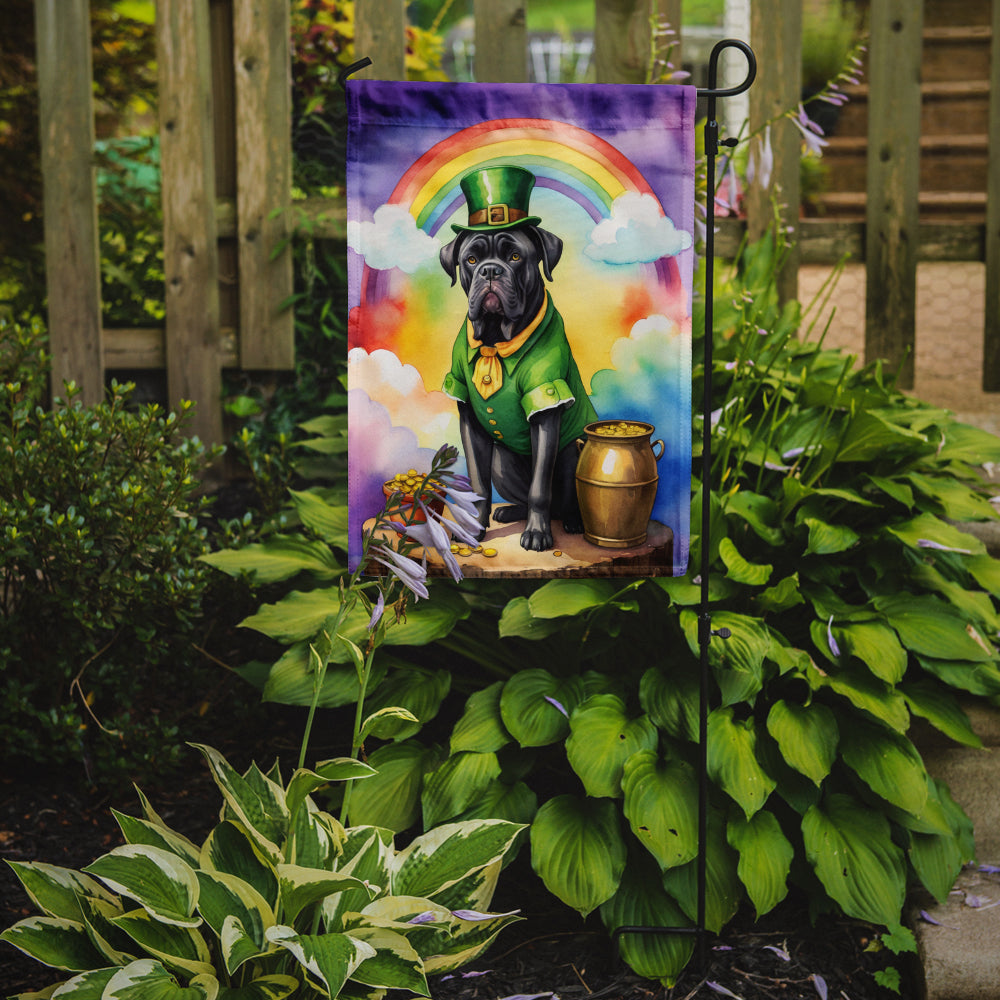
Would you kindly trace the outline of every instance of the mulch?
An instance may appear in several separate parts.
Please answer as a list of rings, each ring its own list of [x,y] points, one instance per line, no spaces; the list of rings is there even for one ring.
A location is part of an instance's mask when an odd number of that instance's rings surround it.
[[[595,913],[586,922],[549,895],[531,870],[525,851],[502,875],[493,908],[501,912],[519,908],[526,919],[504,930],[492,947],[471,966],[449,977],[430,977],[434,1000],[497,1000],[508,997],[558,997],[564,1000],[687,1000],[733,996],[748,1000],[767,1000],[827,997],[831,1000],[887,1000],[894,995],[875,984],[873,974],[891,964],[903,974],[901,996],[918,996],[912,969],[887,952],[869,949],[876,939],[872,928],[855,921],[825,917],[812,926],[803,899],[790,899],[758,923],[750,913],[740,913],[718,938],[706,936],[703,969],[694,960],[672,989],[634,975],[618,958]],[[0,779],[0,859],[35,860],[79,869],[123,841],[110,807],[138,816],[140,811],[134,793],[124,791],[108,796],[74,781],[73,776],[7,775]],[[215,822],[221,800],[199,756],[192,765],[146,793],[166,823],[198,841]],[[4,995],[40,988],[66,977],[48,970],[8,945],[0,943],[0,983]],[[0,928],[33,914],[32,907],[9,867],[0,865]],[[240,747],[221,745],[237,764]]]

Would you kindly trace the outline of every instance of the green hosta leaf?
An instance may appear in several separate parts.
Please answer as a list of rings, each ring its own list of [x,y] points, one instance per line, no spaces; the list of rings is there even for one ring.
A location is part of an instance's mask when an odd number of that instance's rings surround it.
[[[741,489],[725,499],[725,509],[727,516],[732,515],[741,519],[764,541],[770,546],[779,547],[785,538],[781,525],[779,506],[769,497]]]
[[[131,844],[143,844],[155,847],[171,852],[192,866],[197,866],[200,851],[198,847],[187,838],[161,824],[129,816],[112,809],[113,814],[127,842]]]
[[[171,852],[142,844],[129,844],[114,849],[88,866],[85,871],[98,877],[113,891],[136,901],[154,918],[164,923],[184,927],[197,927],[202,919],[195,914],[199,892],[198,880],[191,866]]]
[[[733,916],[745,894],[737,873],[737,855],[726,842],[726,827],[722,815],[712,810],[709,815],[707,827],[706,866],[705,927],[717,934]],[[668,870],[662,876],[664,888],[679,904],[686,915],[692,920],[697,920],[698,902],[698,859]]]
[[[727,576],[735,582],[751,586],[762,586],[768,582],[773,570],[773,564],[755,564],[748,561],[741,555],[736,546],[727,536],[719,541],[719,555],[727,569]]]
[[[288,815],[283,788],[266,778],[255,783],[238,774],[218,752],[208,746],[193,744],[207,759],[215,781],[228,806],[249,832],[267,858],[275,863],[280,856],[279,845],[287,834]]]
[[[468,698],[462,717],[456,723],[451,736],[450,747],[452,754],[461,751],[494,752],[509,743],[511,738],[502,721],[500,707],[500,697],[503,686],[503,681],[498,681],[476,692]]]
[[[283,917],[293,922],[304,908],[320,901],[331,895],[350,889],[358,889],[367,890],[362,881],[352,876],[340,872],[324,871],[295,865],[279,864],[277,868],[281,895]]]
[[[827,706],[814,702],[804,706],[778,699],[773,705],[768,715],[767,728],[780,747],[782,756],[789,765],[808,777],[818,786],[830,772],[836,757],[839,733],[835,717]]]
[[[642,676],[639,689],[639,704],[657,726],[676,739],[692,741],[697,741],[699,729],[699,705],[700,689],[698,676],[692,665],[683,662],[672,664],[669,674],[659,667],[651,667]]]
[[[117,971],[108,982],[102,995],[102,1000],[216,1000],[219,994],[219,983],[212,974],[201,974],[192,979],[187,987],[180,986],[174,976],[157,961],[148,959],[141,959]]]
[[[917,432],[911,431],[880,416],[870,410],[862,410],[851,421],[850,425],[842,440],[836,457],[838,462],[849,462],[868,461],[879,457],[889,449],[899,446],[926,444],[926,438]]]
[[[450,689],[452,674],[443,670],[434,671],[416,668],[394,670],[373,692],[366,702],[366,708],[371,711],[392,708],[402,708],[411,713],[415,721],[387,720],[381,724],[380,738],[392,738],[398,741],[409,738],[418,732],[422,725],[435,717],[444,698]]]
[[[951,832],[944,834],[914,832],[910,834],[909,859],[921,882],[939,903],[945,903],[960,871],[966,859],[957,836]]]
[[[787,880],[795,850],[786,838],[774,814],[762,809],[749,820],[739,816],[730,821],[727,828],[727,841],[739,854],[737,872],[755,908],[758,919],[779,903],[788,894]]]
[[[913,568],[911,575],[913,583],[919,585],[916,589],[923,589],[935,592],[964,616],[993,635],[1000,631],[1000,615],[998,615],[991,595],[982,591],[969,589],[967,585],[958,583],[948,579],[932,565],[926,562]]]
[[[997,436],[983,429],[954,421],[950,421],[943,436],[943,441],[936,457],[941,462],[957,461],[976,466],[988,461],[995,462],[1000,461]]]
[[[891,685],[897,684],[906,672],[907,654],[893,630],[877,622],[860,622],[833,626],[832,631],[842,651],[863,661],[875,676]]]
[[[284,1000],[292,995],[300,984],[299,980],[290,976],[277,974],[260,977],[245,985],[238,987],[224,987],[219,994],[218,1000]]]
[[[527,597],[516,597],[508,602],[503,611],[499,623],[499,634],[500,638],[515,637],[536,640],[543,639],[563,629],[565,624],[555,619],[547,619],[537,618],[532,615]]]
[[[311,541],[299,536],[272,535],[265,542],[248,544],[238,549],[221,550],[203,555],[199,559],[232,576],[248,575],[255,584],[268,584],[289,579],[300,573],[307,573],[321,580],[329,580],[344,572],[325,542]]]
[[[418,836],[393,860],[392,893],[419,896],[433,899],[451,886],[475,872],[499,862],[510,848],[522,827],[502,820],[477,820],[443,825]]]
[[[986,554],[964,559],[965,567],[973,577],[979,585],[995,597],[1000,597],[1000,560]]]
[[[500,774],[501,770],[495,753],[462,752],[451,756],[436,770],[426,776],[421,798],[425,829],[456,817],[471,805]]]
[[[980,495],[968,486],[949,476],[927,476],[917,473],[909,473],[906,477],[917,489],[923,495],[939,505],[944,517],[952,521],[994,520],[996,513],[986,498]]]
[[[876,487],[895,501],[908,509],[912,509],[914,502],[913,490],[901,481],[885,477],[868,475],[864,477]]]
[[[638,857],[630,859],[616,893],[600,907],[600,915],[607,930],[612,933],[620,927],[686,927],[692,924],[675,901],[662,888],[655,866]],[[672,986],[691,958],[694,947],[694,935],[626,933],[619,938],[620,955],[638,975],[659,981],[668,987]]]
[[[530,832],[532,865],[550,892],[585,916],[617,892],[626,863],[626,847],[622,838],[615,803],[605,799],[580,799],[567,794],[547,800],[538,811]]]
[[[533,617],[547,619],[577,615],[581,613],[606,604],[620,589],[613,581],[596,578],[578,580],[562,579],[550,580],[532,593],[528,599],[529,608]]]
[[[727,707],[713,710],[709,715],[707,757],[708,774],[717,785],[739,804],[748,819],[761,808],[776,784],[758,763],[756,752],[757,737],[753,717],[740,722],[733,718],[733,708]]]
[[[290,489],[289,494],[296,512],[304,525],[326,542],[346,550],[348,542],[347,536],[348,528],[348,509],[346,505],[336,505],[329,503],[319,494],[313,491],[298,491]]]
[[[693,582],[691,575],[680,577],[656,577],[651,580],[652,584],[666,592],[673,604],[683,608],[699,604],[701,600],[701,584]],[[740,589],[735,582],[720,574],[711,574],[708,580],[709,601],[714,602],[726,600]]]
[[[59,917],[78,922],[83,917],[79,897],[88,896],[114,903],[116,899],[97,880],[74,870],[38,862],[7,861],[35,906],[48,916]]]
[[[65,918],[34,916],[20,921],[0,933],[0,940],[7,942],[47,966],[68,971],[80,971],[105,966],[105,960],[94,947],[83,924]]]
[[[729,705],[744,701],[751,701],[763,685],[763,664],[771,646],[770,634],[762,622],[749,616],[728,612],[717,612],[712,614],[712,628],[716,631],[727,627],[732,634],[727,638],[713,637],[708,647],[708,659],[723,695],[723,704]],[[681,613],[680,621],[692,653],[696,657],[700,656],[698,637],[698,615],[686,610]]]
[[[888,685],[872,676],[867,669],[856,669],[852,667],[842,667],[828,675],[823,675],[816,667],[807,672],[807,679],[814,688],[825,687],[848,700],[852,704],[884,722],[898,732],[905,732],[909,724],[909,714],[901,694]]]
[[[281,704],[308,706],[312,704],[315,694],[316,675],[311,664],[309,643],[303,641],[291,645],[271,667],[263,684],[262,700]],[[330,663],[324,674],[317,701],[317,707],[334,708],[356,702],[359,694],[359,684],[357,674],[353,666],[340,666]],[[376,658],[368,686],[378,685],[385,676],[386,666],[382,658]]]
[[[840,752],[845,762],[874,792],[906,812],[918,814],[922,811],[927,798],[927,775],[919,754],[906,736],[855,718],[851,720],[849,737],[841,741]]]
[[[982,741],[973,729],[969,718],[951,691],[930,680],[904,682],[900,689],[911,712],[925,719],[950,738],[963,745],[976,748],[983,746]]]
[[[494,818],[502,819],[515,823],[527,825],[531,823],[537,811],[538,806],[536,794],[523,782],[519,781],[509,785],[502,780],[497,780],[489,784],[466,810],[456,818],[462,820]]]
[[[290,814],[296,813],[308,796],[320,788],[334,781],[354,780],[370,778],[378,774],[374,767],[353,758],[343,756],[318,763],[314,770],[299,769],[293,774],[285,794],[286,806]]]
[[[885,595],[874,598],[875,607],[884,614],[889,623],[897,632],[904,646],[918,654],[944,660],[968,660],[974,662],[982,662],[996,658],[995,650],[964,617],[935,597],[919,595]]]
[[[376,951],[371,945],[347,934],[337,933],[318,935],[299,935],[289,926],[278,925],[267,930],[267,937],[270,942],[289,951],[312,978],[323,986],[331,997],[338,996],[343,986],[364,960],[375,957]]]
[[[351,930],[351,936],[372,946],[376,955],[363,961],[351,975],[352,980],[369,986],[387,989],[403,989],[422,996],[430,996],[421,957],[403,935],[385,928],[360,926]]]
[[[888,926],[899,923],[905,892],[905,868],[902,852],[892,841],[889,823],[882,814],[843,794],[832,794],[822,803],[810,808],[803,819],[802,828],[807,858],[827,892],[841,907],[848,916]]]
[[[563,739],[569,731],[569,716],[584,697],[582,680],[577,677],[559,679],[543,669],[529,669],[517,673],[505,683],[500,700],[501,715],[504,726],[522,746],[544,746]]]
[[[1000,695],[1000,670],[995,664],[988,662],[952,661],[935,659],[931,657],[918,656],[917,659],[923,670],[950,686],[976,695],[987,696]]]
[[[210,953],[203,937],[199,932],[191,928],[162,923],[152,917],[144,910],[138,909],[112,919],[112,923],[123,931],[148,953],[161,961],[170,968],[182,971],[187,975],[208,975],[213,973]]]
[[[797,572],[781,579],[778,583],[755,596],[754,600],[757,607],[764,613],[770,612],[775,613],[782,612],[805,602],[800,590],[799,577]]]
[[[624,702],[615,695],[593,695],[575,709],[570,720],[571,733],[566,742],[566,753],[569,764],[580,778],[589,796],[620,798],[623,766],[628,758],[637,751],[655,749],[658,741],[658,731],[647,715],[631,720],[626,715]]]
[[[232,875],[249,884],[273,907],[277,904],[277,876],[271,863],[255,844],[244,826],[230,821],[224,821],[215,827],[201,848],[200,868],[209,872],[218,872]]]
[[[698,850],[697,781],[690,766],[678,760],[660,760],[653,750],[645,750],[634,754],[625,763],[622,784],[624,795],[623,811],[635,836],[656,860],[662,870],[686,863],[696,856]]]
[[[808,529],[808,541],[805,555],[830,555],[845,551],[857,543],[860,536],[849,526],[831,524],[815,518],[805,517],[804,522]]]
[[[920,549],[926,547],[920,543],[926,543],[975,555],[985,554],[985,546],[983,542],[971,535],[929,513],[923,513],[907,521],[887,526],[886,530],[911,548]]]
[[[376,775],[352,788],[350,804],[350,818],[352,825],[370,825],[400,832],[413,825],[420,816],[420,797],[425,773],[437,765],[439,758],[437,752],[414,741],[406,741],[381,747],[369,756],[369,762],[377,771]]]
[[[217,936],[226,944],[224,929],[228,919],[239,923],[237,940],[249,939],[252,954],[237,954],[232,947],[224,948],[228,972],[232,975],[243,961],[260,953],[266,949],[264,931],[276,922],[271,906],[251,885],[233,876],[222,873],[199,871],[198,876],[200,886],[199,911]],[[231,928],[227,934],[231,940],[235,934]]]

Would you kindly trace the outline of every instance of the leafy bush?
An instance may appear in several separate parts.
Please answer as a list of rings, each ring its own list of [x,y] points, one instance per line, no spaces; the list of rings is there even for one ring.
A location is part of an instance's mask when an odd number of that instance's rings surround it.
[[[0,937],[45,964],[76,975],[59,987],[59,996],[98,997],[186,996],[226,1000],[296,997],[379,997],[396,988],[429,997],[426,974],[450,971],[474,959],[517,914],[487,912],[504,858],[521,828],[502,821],[448,824],[398,850],[388,830],[360,825],[347,829],[313,802],[311,794],[331,782],[369,778],[373,769],[349,757],[298,769],[285,786],[276,767],[264,774],[255,764],[241,776],[216,750],[201,746],[225,803],[221,819],[200,847],[166,825],[140,793],[144,818],[115,814],[127,842],[79,872],[46,864],[14,862],[12,868],[43,915],[21,920]]]
[[[977,463],[1000,460],[1000,440],[896,391],[878,363],[855,369],[851,358],[795,336],[805,323],[797,302],[779,309],[773,280],[783,249],[768,238],[748,248],[716,292],[711,538],[700,539],[701,485],[696,478],[691,566],[699,567],[702,543],[710,545],[712,625],[733,635],[711,640],[707,755],[710,789],[706,926],[717,932],[745,901],[763,915],[795,887],[807,892],[815,912],[832,909],[881,925],[905,942],[900,915],[907,884],[918,882],[942,900],[973,851],[970,822],[942,785],[928,776],[908,733],[912,718],[922,717],[961,745],[979,745],[956,695],[999,696],[1000,564],[954,522],[996,517],[980,486]],[[490,816],[531,823],[532,863],[552,893],[583,914],[598,910],[608,929],[637,924],[688,925],[696,919],[700,580],[697,567],[687,577],[631,581],[554,580],[533,589],[507,583],[437,587],[433,599],[416,607],[394,637],[400,655],[369,687],[369,702],[405,707],[421,724],[401,724],[367,757],[380,773],[354,790],[351,819],[396,829]],[[288,534],[252,552],[265,579],[289,579],[297,589],[244,622],[289,645],[278,664],[254,671],[267,699],[303,704],[312,693],[307,650],[334,570]],[[690,937],[625,936],[622,953],[638,973],[672,982],[691,955]],[[447,739],[448,753],[415,737],[437,713],[453,682],[473,691]],[[347,656],[329,671],[321,695],[325,705],[349,704],[358,688]],[[430,642],[421,664],[409,662],[405,646]],[[338,545],[330,534],[322,550],[336,562]]]
[[[208,574],[196,558],[207,550],[206,533],[197,520],[206,502],[194,499],[198,476],[209,456],[203,445],[185,434],[187,403],[178,415],[152,406],[130,409],[130,386],[113,384],[105,403],[83,407],[74,386],[50,409],[43,408],[46,360],[41,351],[41,326],[0,323],[0,450],[5,456],[0,468],[0,668],[4,677],[0,733],[6,759],[61,764],[80,759],[106,774],[150,755],[175,753],[176,733],[155,711],[153,677],[164,682],[190,665],[187,638],[196,625]],[[133,712],[140,691],[148,697],[140,719]]]

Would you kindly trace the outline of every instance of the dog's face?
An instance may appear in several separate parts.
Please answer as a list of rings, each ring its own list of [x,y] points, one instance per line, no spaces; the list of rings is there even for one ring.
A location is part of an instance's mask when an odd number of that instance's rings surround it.
[[[534,318],[544,299],[544,286],[539,264],[548,280],[562,252],[562,241],[557,236],[535,226],[528,225],[494,232],[464,232],[441,250],[440,262],[454,284],[457,277],[468,297],[468,312],[475,338],[490,346],[513,337]]]

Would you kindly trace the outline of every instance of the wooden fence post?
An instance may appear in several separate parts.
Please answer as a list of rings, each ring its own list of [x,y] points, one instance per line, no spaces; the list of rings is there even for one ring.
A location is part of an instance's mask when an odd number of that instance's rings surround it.
[[[474,29],[475,47],[474,74],[477,82],[523,82],[527,80],[527,46],[525,4],[524,0],[474,0]]]
[[[664,8],[671,7],[677,15],[677,23],[671,25],[680,33],[679,7],[668,0],[595,0],[594,59],[597,83],[646,83],[650,60],[651,42],[651,18],[666,16]]]
[[[990,88],[987,193],[986,237],[985,244],[986,276],[984,344],[983,363],[983,390],[991,392],[1000,391],[1000,0],[993,0],[992,11],[991,73]]]
[[[355,75],[374,79],[406,80],[405,59],[405,29],[406,25],[405,0],[359,0],[355,4],[355,58],[360,59],[366,56],[372,60],[373,65]]]
[[[750,128],[751,134],[769,121],[796,107],[801,99],[801,62],[802,6],[799,0],[759,0],[751,6],[751,40],[760,69],[755,84],[749,91]],[[773,203],[779,204],[779,225],[794,228],[793,242],[777,280],[780,301],[795,299],[798,293],[798,272],[800,261],[799,230],[801,133],[788,118],[778,118],[770,128],[774,167],[766,189],[756,177],[746,196],[749,239],[756,240],[763,236],[775,218]]]
[[[900,371],[899,387],[913,387],[915,363],[916,279],[919,214],[919,181],[923,0],[871,0],[870,19],[868,149],[867,155],[866,306],[865,359],[869,361],[881,358]]]
[[[48,308],[49,345],[52,358],[51,384],[53,395],[63,395],[63,381],[75,381],[80,388],[80,400],[88,406],[100,402],[105,392],[101,329],[100,270],[94,159],[93,86],[89,0],[35,0],[41,151],[44,186],[44,221]]]
[[[162,193],[164,224],[164,265],[166,281],[166,349],[168,402],[173,405],[183,398],[198,402],[191,430],[205,442],[220,443],[223,437],[220,382],[218,261],[208,0],[160,0],[157,6],[156,32],[159,81]]]
[[[258,0],[233,5],[234,61],[236,90],[237,233],[239,252],[239,357],[243,369],[294,369],[294,312],[283,304],[293,292],[290,209],[292,168],[291,135],[290,7],[287,0]],[[285,247],[275,255],[275,249],[284,241]]]

